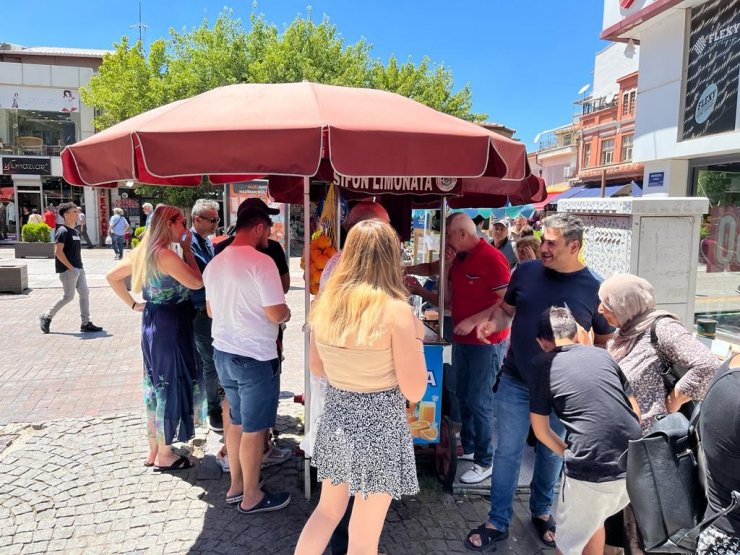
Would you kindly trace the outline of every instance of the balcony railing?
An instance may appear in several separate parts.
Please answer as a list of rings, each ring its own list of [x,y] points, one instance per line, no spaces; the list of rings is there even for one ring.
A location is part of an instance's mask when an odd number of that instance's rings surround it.
[[[617,95],[613,95],[610,97],[602,97],[595,99],[589,99],[582,101],[582,115],[586,115],[603,110],[615,107],[618,102]]]
[[[570,131],[563,133],[550,132],[542,135],[538,143],[538,151],[540,152],[564,148],[569,148],[575,144],[575,134]]]
[[[24,146],[0,144],[0,155],[11,156],[11,155],[32,156],[42,156],[47,157],[60,156],[61,151],[65,148],[64,146],[54,145]]]

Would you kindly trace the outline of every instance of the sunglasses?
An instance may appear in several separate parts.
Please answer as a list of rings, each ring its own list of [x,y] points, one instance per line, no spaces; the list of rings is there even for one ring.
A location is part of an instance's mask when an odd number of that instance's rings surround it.
[[[216,224],[220,222],[220,218],[218,217],[213,218],[209,218],[202,216],[198,216],[198,217],[211,223],[212,224]]]

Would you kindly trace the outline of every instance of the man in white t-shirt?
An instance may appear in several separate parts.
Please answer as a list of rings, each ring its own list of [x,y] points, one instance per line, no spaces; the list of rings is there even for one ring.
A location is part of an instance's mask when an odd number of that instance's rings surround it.
[[[254,208],[239,213],[236,225],[236,236],[232,244],[206,266],[203,276],[206,293],[206,308],[212,320],[214,359],[220,382],[228,400],[231,425],[226,433],[225,442],[229,454],[231,484],[226,497],[227,504],[238,504],[239,513],[248,514],[278,510],[290,504],[290,496],[288,492],[271,493],[260,489],[259,478],[265,430],[275,425],[280,385],[280,365],[276,343],[279,324],[289,321],[290,317],[277,267],[270,257],[258,251],[256,247],[266,247],[272,224],[270,217],[262,209]]]

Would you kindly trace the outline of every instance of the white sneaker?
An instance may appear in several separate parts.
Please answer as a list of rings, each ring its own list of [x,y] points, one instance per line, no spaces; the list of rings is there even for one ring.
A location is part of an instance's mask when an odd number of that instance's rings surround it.
[[[216,455],[217,461],[221,467],[224,473],[230,473],[230,468],[228,459],[228,455],[224,455],[222,449],[219,449]]]
[[[474,453],[463,453],[463,455],[459,456],[458,459],[461,460],[470,461],[474,461]]]
[[[261,466],[262,468],[282,464],[292,456],[292,450],[289,448],[280,448],[273,445],[263,456]]]
[[[473,484],[478,483],[490,477],[492,472],[492,466],[487,467],[483,467],[475,463],[472,468],[464,473],[460,478],[460,481],[467,484]]]

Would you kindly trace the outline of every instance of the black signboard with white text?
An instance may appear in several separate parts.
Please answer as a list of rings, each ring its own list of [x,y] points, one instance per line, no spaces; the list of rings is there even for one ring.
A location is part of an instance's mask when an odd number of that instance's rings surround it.
[[[51,167],[50,158],[11,157],[2,157],[2,166],[4,174],[49,175],[51,175]]]
[[[730,131],[736,129],[736,122],[738,98],[738,85],[740,73],[740,0],[711,0],[690,10],[690,34],[688,44],[688,53],[685,106],[682,139],[688,139]]]

